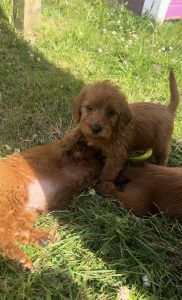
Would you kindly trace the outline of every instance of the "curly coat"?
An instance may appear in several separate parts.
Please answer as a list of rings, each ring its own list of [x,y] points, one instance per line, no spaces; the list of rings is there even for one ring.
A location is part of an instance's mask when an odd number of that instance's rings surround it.
[[[47,230],[38,229],[33,226],[35,220],[40,212],[45,212],[48,210],[67,205],[72,198],[91,185],[101,169],[101,165],[99,161],[96,157],[96,151],[91,147],[87,147],[80,139],[80,135],[77,129],[72,129],[63,140],[54,142],[55,143],[40,146],[30,149],[18,154],[13,154],[3,158],[0,161],[0,204],[1,208],[0,213],[0,248],[6,256],[19,262],[26,268],[32,269],[32,264],[30,260],[19,247],[17,242],[37,244],[41,243],[44,245],[52,238]]]
[[[119,172],[123,167],[129,155],[135,150],[152,148],[154,157],[157,164],[162,165],[166,164],[170,150],[170,142],[173,131],[174,116],[179,103],[179,96],[175,76],[172,69],[170,72],[170,91],[171,97],[170,104],[166,106],[158,104],[138,102],[139,103],[128,104],[126,97],[115,85],[108,81],[104,81],[84,87],[79,96],[74,99],[73,104],[73,117],[75,122],[79,123],[79,128],[86,139],[88,144],[93,146],[101,150],[106,159],[99,181],[113,181],[117,176]]]
[[[97,192],[107,195],[114,196],[122,207],[126,207],[127,209],[131,209],[133,212],[138,214],[143,215],[150,213],[154,214],[159,211],[165,213],[168,217],[177,219],[182,220],[182,167],[167,167],[148,164],[142,167],[127,167],[122,170],[116,182],[114,183],[108,182],[104,182],[97,185]],[[118,186],[122,186],[123,191],[118,191]]]

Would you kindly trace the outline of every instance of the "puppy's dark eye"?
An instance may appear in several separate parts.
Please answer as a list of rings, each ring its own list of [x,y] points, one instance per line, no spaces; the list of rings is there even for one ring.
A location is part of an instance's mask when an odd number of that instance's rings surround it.
[[[92,111],[93,110],[93,106],[89,104],[87,105],[86,106],[87,111]]]
[[[116,113],[116,111],[112,108],[108,108],[107,112],[107,116],[110,117],[114,116]]]

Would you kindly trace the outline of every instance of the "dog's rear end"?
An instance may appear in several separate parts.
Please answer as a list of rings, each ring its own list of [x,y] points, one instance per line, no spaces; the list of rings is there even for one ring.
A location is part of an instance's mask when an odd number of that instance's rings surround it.
[[[133,150],[152,148],[153,152],[153,156],[157,164],[162,165],[166,165],[170,151],[171,147],[171,139],[173,131],[174,123],[174,119],[175,113],[179,104],[180,98],[175,77],[173,70],[171,68],[169,77],[170,87],[170,102],[168,106],[163,105],[154,103],[138,102],[131,104],[130,106],[133,112],[133,119],[131,122],[130,126],[133,127],[133,135],[132,142],[133,140]]]
[[[172,167],[174,168],[152,165],[148,164],[144,167],[130,167],[126,168],[121,172],[120,179],[124,178],[128,178],[129,181],[124,192],[126,197],[133,197],[135,206],[138,202],[139,207],[143,202],[145,205],[145,209],[144,213],[154,213],[160,210],[170,217],[175,218],[182,219],[182,167]],[[131,202],[131,209],[133,205]],[[121,193],[120,195],[121,199],[122,197]]]
[[[171,218],[176,218],[182,221],[182,167],[178,167],[172,168],[148,164],[143,167],[128,167],[124,168],[117,179],[117,185],[113,183],[106,183],[98,185],[98,191],[106,195],[112,195],[117,199],[121,206],[125,207],[131,210],[135,213],[142,215],[150,213],[156,213],[159,211],[163,212]],[[118,183],[120,184],[124,184],[123,191],[119,192],[117,187]]]

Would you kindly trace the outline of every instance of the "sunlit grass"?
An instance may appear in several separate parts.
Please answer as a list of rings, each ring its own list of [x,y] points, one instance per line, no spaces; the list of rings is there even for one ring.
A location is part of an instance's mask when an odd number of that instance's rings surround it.
[[[0,94],[0,131],[1,139],[0,144],[1,156],[12,152],[17,148],[21,149],[60,138],[71,125],[71,104],[73,98],[85,83],[106,79],[116,82],[128,96],[129,101],[145,100],[167,104],[169,100],[169,84],[168,80],[169,66],[174,67],[180,91],[182,86],[182,22],[167,22],[160,26],[151,20],[135,16],[122,5],[111,6],[101,1],[87,1],[79,0],[63,1],[43,0],[42,21],[38,30],[36,43],[32,46],[25,43],[12,28],[10,14],[10,0],[3,0],[1,5],[4,11],[0,11]],[[72,205],[66,210],[44,216],[37,221],[38,226],[54,228],[60,236],[60,241],[43,249],[22,246],[33,261],[36,268],[35,275],[23,272],[14,264],[1,256],[0,275],[0,299],[44,299],[48,300],[67,299],[79,300],[96,299],[120,299],[125,287],[131,300],[147,300],[181,299],[182,291],[181,263],[182,259],[181,244],[182,226],[177,222],[168,220],[162,216],[138,217],[125,210],[121,211],[113,200],[87,193],[74,200]],[[182,153],[182,110],[181,105],[176,115],[170,165],[182,165],[181,157]]]

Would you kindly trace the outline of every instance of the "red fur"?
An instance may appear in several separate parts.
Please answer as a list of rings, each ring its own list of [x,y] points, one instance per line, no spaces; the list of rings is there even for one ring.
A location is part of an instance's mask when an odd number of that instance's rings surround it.
[[[170,141],[173,130],[174,115],[179,103],[179,95],[174,74],[171,69],[170,76],[170,84],[171,100],[169,106],[164,106],[159,104],[138,102],[133,104],[128,104],[126,97],[117,87],[108,81],[99,82],[95,84],[84,87],[79,96],[73,101],[73,115],[75,122],[79,122],[81,131],[85,137],[88,144],[100,149],[106,158],[106,162],[100,177],[100,181],[113,181],[117,176],[119,172],[123,167],[129,155],[135,150],[152,148],[154,157],[157,164],[162,165],[166,164],[170,150]],[[100,131],[93,132],[95,129]]]
[[[176,218],[182,220],[182,167],[174,167],[172,168],[148,164],[144,167],[128,167],[124,168],[117,179],[117,183],[120,182],[126,181],[129,182],[124,185],[123,192],[119,192],[115,184],[110,182],[106,183],[100,183],[97,187],[97,191],[103,194],[107,195],[111,195],[115,197],[118,201],[120,205],[132,210],[135,213],[143,215],[149,213],[155,213],[158,211],[164,212],[168,216],[172,218]]]
[[[6,256],[19,262],[25,267],[32,268],[32,264],[29,259],[19,247],[17,242],[38,244],[42,240],[50,240],[50,235],[48,231],[38,229],[32,226],[39,213],[68,204],[72,197],[78,195],[82,190],[87,188],[92,185],[94,180],[99,173],[101,166],[96,156],[95,150],[85,145],[80,139],[80,134],[78,129],[72,129],[63,140],[55,142],[51,144],[40,146],[27,150],[19,154],[14,154],[6,157],[0,160],[0,248]]]

